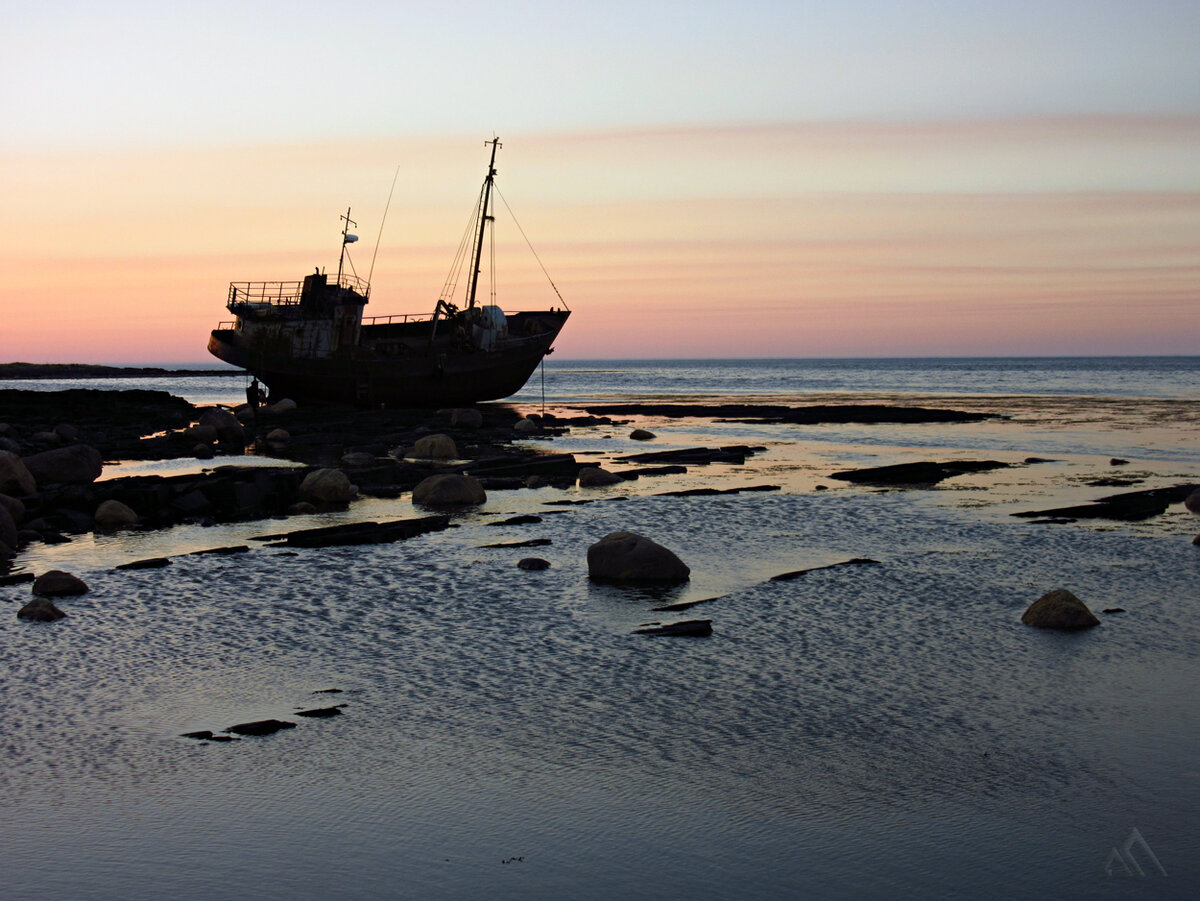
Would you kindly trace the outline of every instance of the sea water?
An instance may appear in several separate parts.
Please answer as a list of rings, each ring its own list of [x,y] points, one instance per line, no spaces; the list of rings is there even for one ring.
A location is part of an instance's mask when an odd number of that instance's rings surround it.
[[[493,491],[482,509],[456,515],[453,529],[390,545],[299,551],[271,548],[261,535],[309,525],[417,515],[408,500],[360,500],[349,511],[288,521],[89,536],[24,551],[18,566],[69,569],[89,582],[91,593],[59,602],[69,618],[47,626],[15,618],[29,586],[0,588],[0,748],[0,897],[13,898],[244,897],[558,898],[665,897],[1188,898],[1200,883],[1198,659],[1200,550],[1190,543],[1200,521],[1177,506],[1147,523],[1033,524],[1008,513],[1116,491],[1087,487],[1089,478],[1130,472],[1150,486],[1200,480],[1195,413],[1200,368],[1190,359],[1130,364],[1119,391],[1103,381],[1104,361],[1054,375],[1054,363],[1019,361],[958,385],[943,361],[833,365],[806,362],[547,364],[548,404],[736,394],[803,396],[799,373],[824,384],[812,393],[940,399],[1026,411],[1009,419],[959,425],[824,427],[647,419],[659,436],[649,447],[627,440],[628,426],[582,430],[540,445],[609,461],[627,451],[756,442],[767,449],[743,465],[698,468],[669,483],[644,478],[606,491]],[[615,529],[641,532],[677,551],[693,571],[687,584],[662,591],[599,586],[586,578],[587,545]],[[983,451],[1019,466],[926,489],[889,491],[841,485],[827,476],[838,468],[919,458],[976,458]],[[1019,614],[1045,590],[1068,587],[1102,617],[1102,626],[1076,635],[1025,628]],[[195,742],[180,733],[269,717],[295,721],[296,729],[225,745]],[[122,561],[240,542],[253,549],[237,556],[176,556],[166,570],[112,571]],[[671,639],[632,634],[644,622],[711,618],[711,639]],[[782,490],[701,497],[660,497],[671,487],[740,487],[768,482]],[[772,575],[854,559],[876,560],[771,582]],[[496,529],[491,523],[522,511],[541,514],[542,522]],[[295,718],[297,709],[346,704],[330,719]],[[1053,463],[1020,463],[1054,442],[1066,452]],[[483,547],[533,537],[553,542],[531,550]],[[1110,452],[1142,448],[1125,468],[1110,465]],[[515,567],[530,554],[551,562],[541,573]],[[678,614],[653,608],[680,601],[708,601]]]

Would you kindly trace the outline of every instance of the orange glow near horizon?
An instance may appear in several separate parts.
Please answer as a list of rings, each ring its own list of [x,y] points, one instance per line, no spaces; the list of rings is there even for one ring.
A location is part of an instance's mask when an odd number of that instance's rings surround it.
[[[1200,254],[1199,122],[1185,119],[899,126],[809,126],[512,138],[498,159],[499,185],[574,313],[557,344],[558,358],[1194,354],[1200,346]],[[223,305],[230,280],[299,279],[316,265],[335,270],[339,215],[352,205],[361,241],[352,248],[359,276],[367,274],[396,161],[402,162],[374,273],[370,315],[431,311],[486,167],[481,141],[448,139],[6,158],[0,177],[9,211],[0,254],[5,270],[0,361],[121,363],[205,361],[207,332],[228,315]],[[498,302],[508,309],[559,304],[499,203]]]

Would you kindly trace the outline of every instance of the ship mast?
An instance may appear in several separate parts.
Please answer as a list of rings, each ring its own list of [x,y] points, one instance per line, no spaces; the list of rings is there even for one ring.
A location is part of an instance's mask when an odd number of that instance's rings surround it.
[[[485,141],[485,146],[490,144],[492,148],[488,172],[484,184],[479,231],[476,244],[472,270],[471,284],[468,294],[467,303],[468,309],[475,307],[477,284],[480,272],[482,251],[486,226],[488,221],[494,221],[494,217],[489,214],[491,189],[496,171],[494,167],[495,157],[497,148],[501,146],[497,136],[490,141]]]
[[[348,232],[349,228],[358,224],[350,218],[351,207],[348,207],[346,214],[340,217],[346,223],[343,229],[343,240],[341,250],[336,287],[340,291],[347,244],[358,241],[357,236]]]

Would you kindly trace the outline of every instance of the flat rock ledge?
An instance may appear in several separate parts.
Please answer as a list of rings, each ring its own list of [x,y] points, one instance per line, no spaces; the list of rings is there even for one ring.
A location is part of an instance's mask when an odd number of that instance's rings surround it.
[[[1101,623],[1083,602],[1067,589],[1057,589],[1046,594],[1030,605],[1021,617],[1023,623],[1034,627],[1072,631],[1090,628]]]
[[[685,637],[707,637],[712,635],[713,631],[710,619],[690,620],[664,624],[652,623],[634,630],[634,634],[642,634],[660,636]]]

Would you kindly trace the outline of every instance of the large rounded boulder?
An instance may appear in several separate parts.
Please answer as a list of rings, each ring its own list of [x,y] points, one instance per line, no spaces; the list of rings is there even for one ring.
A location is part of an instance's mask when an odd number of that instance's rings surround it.
[[[678,556],[668,549],[643,536],[630,532],[620,531],[608,534],[588,548],[587,559],[590,578],[597,581],[625,583],[654,583],[673,584],[687,581],[690,577],[690,569]]]
[[[1046,594],[1029,606],[1020,619],[1024,624],[1040,628],[1067,630],[1075,630],[1084,629],[1099,625],[1099,621],[1090,610],[1077,596],[1065,589],[1057,589]]]
[[[23,458],[22,462],[36,482],[43,485],[60,483],[75,484],[91,484],[101,475],[103,468],[103,458],[95,448],[83,443],[48,450]]]
[[[15,496],[24,496],[34,494],[37,490],[36,481],[21,458],[12,452],[0,449],[0,493]]]
[[[442,434],[433,434],[424,436],[416,441],[410,453],[411,457],[419,459],[444,460],[456,459],[457,455],[457,449],[454,441],[449,436]]]
[[[7,546],[11,550],[15,550],[19,544],[18,531],[15,519],[9,511],[9,509],[6,505],[0,504],[0,542]]]
[[[113,529],[133,524],[138,521],[138,514],[127,505],[114,499],[110,499],[102,502],[98,507],[93,518],[100,527]]]
[[[429,507],[448,507],[471,506],[482,504],[486,501],[486,492],[478,480],[470,476],[452,473],[446,473],[430,476],[423,480],[414,488],[412,498],[414,504]]]
[[[483,422],[482,414],[479,410],[472,408],[459,408],[450,411],[450,423],[452,427],[467,429],[477,429],[481,427]]]
[[[598,467],[581,467],[578,472],[577,478],[579,487],[583,488],[606,487],[626,481],[619,475]]]
[[[1192,513],[1200,515],[1200,489],[1197,489],[1188,495],[1184,502],[1185,508]]]
[[[218,407],[213,407],[205,410],[201,414],[198,421],[200,426],[209,426],[215,431],[218,440],[223,443],[236,444],[244,443],[245,437],[245,432],[242,424],[232,411]]]
[[[69,573],[59,570],[51,570],[36,578],[32,587],[33,594],[45,597],[58,597],[79,595],[89,592],[89,587],[81,579]]]
[[[325,468],[315,470],[306,475],[299,488],[300,497],[304,500],[317,504],[338,504],[350,502],[354,495],[354,488],[345,473],[338,469]]]

